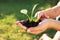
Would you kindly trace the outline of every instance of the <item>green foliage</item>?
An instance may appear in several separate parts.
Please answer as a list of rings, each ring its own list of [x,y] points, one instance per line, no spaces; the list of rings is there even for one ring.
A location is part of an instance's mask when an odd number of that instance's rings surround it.
[[[37,18],[33,16],[35,8],[36,8],[38,4],[35,4],[32,9],[31,18],[32,21],[37,22],[39,20]]]
[[[37,18],[33,16],[34,12],[35,9],[38,4],[35,4],[32,9],[31,14],[31,16],[28,15],[28,11],[26,9],[22,9],[20,12],[24,14],[29,18],[27,18],[31,23],[32,21],[36,22],[39,20]]]
[[[34,17],[31,19],[35,22],[37,22],[39,20],[35,17]]]

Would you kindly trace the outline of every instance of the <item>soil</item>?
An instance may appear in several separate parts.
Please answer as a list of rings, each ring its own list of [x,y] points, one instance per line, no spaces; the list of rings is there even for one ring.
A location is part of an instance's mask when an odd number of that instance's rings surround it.
[[[33,22],[29,22],[29,20],[24,20],[20,22],[22,24],[28,28],[33,27],[35,27],[42,21],[40,20],[36,22],[32,21]]]

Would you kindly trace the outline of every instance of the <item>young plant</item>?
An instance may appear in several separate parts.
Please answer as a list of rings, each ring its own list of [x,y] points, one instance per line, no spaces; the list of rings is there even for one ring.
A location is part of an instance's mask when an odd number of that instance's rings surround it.
[[[27,13],[28,13],[27,9],[21,9],[23,10],[19,11],[27,16],[29,21],[32,22],[32,21],[37,22],[39,20],[37,18],[33,16],[34,12],[35,9],[38,4],[35,4],[32,9],[31,14],[31,16],[28,15]]]

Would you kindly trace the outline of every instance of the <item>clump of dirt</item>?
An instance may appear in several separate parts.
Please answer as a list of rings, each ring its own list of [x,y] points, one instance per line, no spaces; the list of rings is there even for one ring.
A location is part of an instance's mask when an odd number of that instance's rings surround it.
[[[31,23],[29,20],[24,20],[20,22],[22,24],[28,28],[33,27],[35,27],[42,21],[40,20],[36,22],[32,21]]]

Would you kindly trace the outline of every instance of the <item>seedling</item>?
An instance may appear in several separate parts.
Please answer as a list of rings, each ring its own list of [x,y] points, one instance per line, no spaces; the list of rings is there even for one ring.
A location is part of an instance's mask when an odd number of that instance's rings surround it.
[[[39,20],[37,18],[33,16],[35,8],[36,8],[38,4],[35,4],[32,9],[31,14],[31,16],[28,15],[27,13],[28,13],[27,9],[22,9],[20,12],[24,14],[28,17],[29,22],[33,22],[31,21],[37,22]]]

